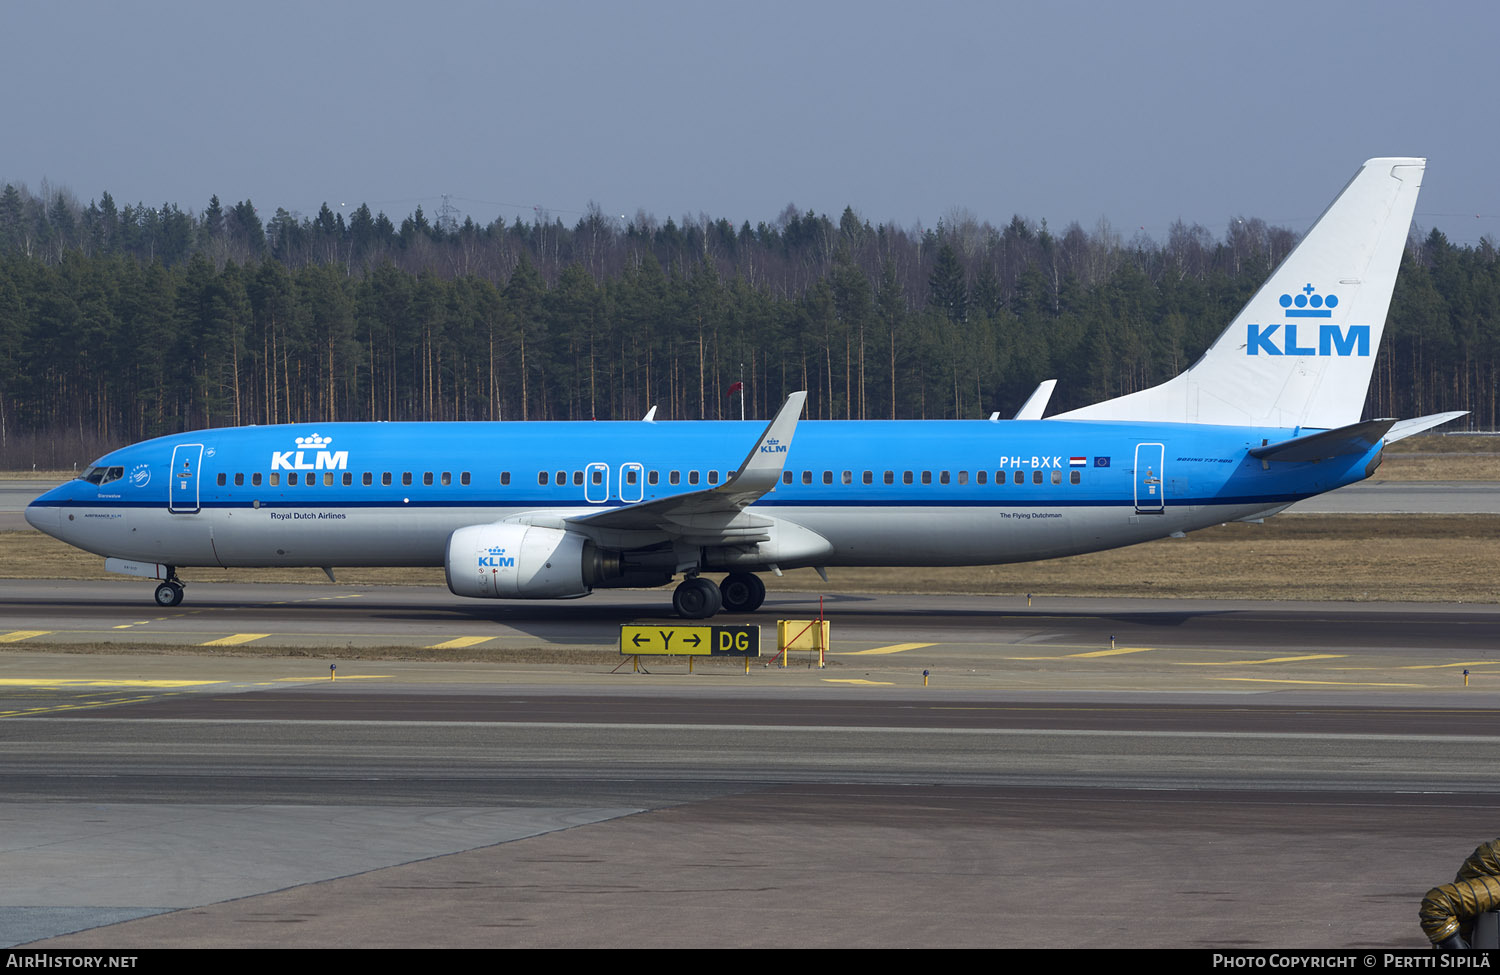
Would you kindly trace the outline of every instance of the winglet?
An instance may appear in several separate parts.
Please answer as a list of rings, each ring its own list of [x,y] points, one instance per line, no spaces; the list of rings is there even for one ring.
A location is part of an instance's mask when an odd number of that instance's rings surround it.
[[[749,499],[741,503],[748,503],[772,490],[780,479],[807,395],[805,390],[791,393],[777,414],[770,422],[735,474],[716,490],[721,494],[748,495]]]
[[[657,407],[654,403],[649,409],[642,419],[642,422],[649,423],[654,423]]]

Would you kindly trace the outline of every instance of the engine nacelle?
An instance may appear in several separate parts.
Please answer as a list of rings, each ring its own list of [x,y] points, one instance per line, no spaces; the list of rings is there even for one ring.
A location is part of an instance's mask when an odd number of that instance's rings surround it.
[[[600,554],[592,542],[580,535],[558,529],[516,524],[491,524],[460,528],[450,536],[444,563],[448,587],[455,595],[486,598],[566,598],[586,595],[606,573]]]

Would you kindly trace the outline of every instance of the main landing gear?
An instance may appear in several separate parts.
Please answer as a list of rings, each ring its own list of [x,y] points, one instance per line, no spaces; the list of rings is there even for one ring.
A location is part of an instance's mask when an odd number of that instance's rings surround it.
[[[167,580],[161,583],[155,590],[155,602],[162,607],[175,607],[182,602],[184,595],[184,586],[177,577],[174,569],[170,569]]]
[[[709,619],[721,610],[737,613],[753,612],[762,605],[766,592],[764,584],[756,575],[745,572],[730,573],[720,585],[700,576],[689,576],[673,592],[673,606],[678,615],[687,619]]]

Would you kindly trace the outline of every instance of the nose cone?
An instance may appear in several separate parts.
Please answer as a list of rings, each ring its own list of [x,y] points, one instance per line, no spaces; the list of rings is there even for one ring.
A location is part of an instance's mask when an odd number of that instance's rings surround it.
[[[25,510],[25,516],[28,523],[38,530],[55,537],[59,535],[62,509],[56,502],[62,486],[37,497]]]
[[[58,507],[33,503],[25,509],[25,516],[28,523],[38,530],[55,537],[58,532],[60,520],[60,511]]]

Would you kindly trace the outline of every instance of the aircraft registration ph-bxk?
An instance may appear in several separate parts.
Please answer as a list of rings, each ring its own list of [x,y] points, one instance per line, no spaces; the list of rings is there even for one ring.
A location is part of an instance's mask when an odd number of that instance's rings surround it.
[[[768,425],[742,422],[590,422],[327,423],[205,430],[154,439],[106,454],[78,478],[39,496],[25,512],[33,527],[105,558],[107,569],[158,579],[157,603],[176,606],[184,592],[176,570],[185,566],[316,566],[445,566],[449,588],[459,596],[528,599],[579,597],[596,588],[663,585],[682,574],[672,604],[687,619],[758,609],[766,591],[756,572],[802,567],[979,565],[1042,559],[1118,547],[1234,520],[1262,518],[1296,501],[1367,478],[1378,467],[1384,445],[1464,414],[1450,413],[1403,421],[1359,420],[1425,166],[1420,157],[1370,159],[1197,363],[1162,385],[1043,419],[1051,382],[1043,384],[1012,421],[799,421],[806,393],[792,393]]]

